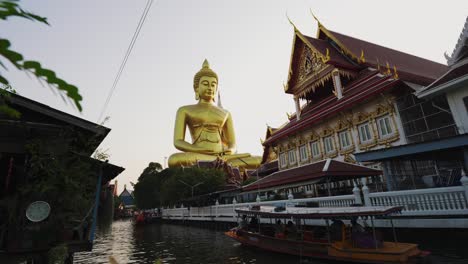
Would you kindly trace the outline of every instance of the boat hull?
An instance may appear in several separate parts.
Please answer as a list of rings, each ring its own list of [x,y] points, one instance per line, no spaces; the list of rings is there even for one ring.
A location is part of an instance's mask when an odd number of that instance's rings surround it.
[[[325,241],[306,241],[292,240],[272,237],[250,232],[243,230],[236,230],[234,229],[224,233],[228,236],[234,239],[244,245],[250,246],[269,251],[299,256],[316,258],[329,259],[348,262],[371,263],[421,263],[429,253],[418,250],[417,244],[384,242],[382,247],[375,249],[365,249],[352,247],[349,243],[345,243],[339,242],[329,243]]]

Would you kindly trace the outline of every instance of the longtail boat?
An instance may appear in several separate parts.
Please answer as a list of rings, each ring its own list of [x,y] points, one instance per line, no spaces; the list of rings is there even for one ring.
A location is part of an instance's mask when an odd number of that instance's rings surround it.
[[[242,244],[270,251],[306,257],[337,260],[347,262],[372,263],[426,263],[430,252],[420,250],[417,244],[398,242],[395,230],[391,216],[400,212],[402,207],[381,206],[316,208],[294,207],[280,208],[272,206],[256,206],[249,208],[240,208],[235,210],[242,220],[239,226],[224,233]],[[383,241],[379,232],[375,230],[374,222],[375,218],[386,219],[391,222],[394,238],[394,242]],[[322,227],[313,228],[306,223],[312,219],[323,219],[326,223],[326,229]],[[357,223],[357,219],[371,222],[373,226],[366,229]],[[351,220],[353,227],[345,225],[343,221]],[[282,225],[282,221],[289,221],[287,226]],[[261,222],[270,222],[270,224],[260,223]],[[250,217],[250,224],[246,223]],[[333,224],[329,225],[331,220]]]

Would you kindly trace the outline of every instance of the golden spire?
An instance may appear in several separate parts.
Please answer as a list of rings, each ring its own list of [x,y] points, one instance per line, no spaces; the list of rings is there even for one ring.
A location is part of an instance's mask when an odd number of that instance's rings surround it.
[[[286,11],[286,16],[289,22],[294,28],[295,31],[298,31],[297,27],[295,25],[291,20],[288,15]]]
[[[314,14],[312,11],[312,9],[309,9],[310,12],[313,17],[317,22],[320,27],[322,24],[319,20]]]

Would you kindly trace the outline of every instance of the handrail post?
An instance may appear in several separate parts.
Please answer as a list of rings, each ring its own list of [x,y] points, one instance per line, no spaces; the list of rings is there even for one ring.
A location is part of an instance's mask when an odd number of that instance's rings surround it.
[[[235,198],[234,196],[232,203],[233,205],[233,218],[237,217],[236,216],[235,208],[237,203],[236,199]]]
[[[464,189],[465,196],[465,200],[468,205],[468,178],[464,170],[463,171],[463,168],[461,172],[462,176],[460,180],[461,183]]]
[[[366,181],[363,181],[363,185],[362,190],[364,198],[364,202],[365,206],[372,206],[371,201],[369,195],[370,194],[368,186],[366,185]]]
[[[356,183],[354,182],[353,181],[354,185],[353,192],[355,200],[355,204],[357,204],[362,205],[362,201],[361,192]]]

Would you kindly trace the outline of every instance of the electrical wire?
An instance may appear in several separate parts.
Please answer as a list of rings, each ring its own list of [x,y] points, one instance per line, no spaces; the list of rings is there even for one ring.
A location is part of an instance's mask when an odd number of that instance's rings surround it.
[[[144,9],[134,33],[131,41],[128,47],[125,55],[123,59],[113,83],[99,116],[97,121],[99,122],[101,120],[104,113],[110,101],[117,86],[119,80],[126,65],[127,61],[137,39],[141,29],[146,19],[148,13],[150,9],[153,2],[153,0],[148,0],[146,5]]]

